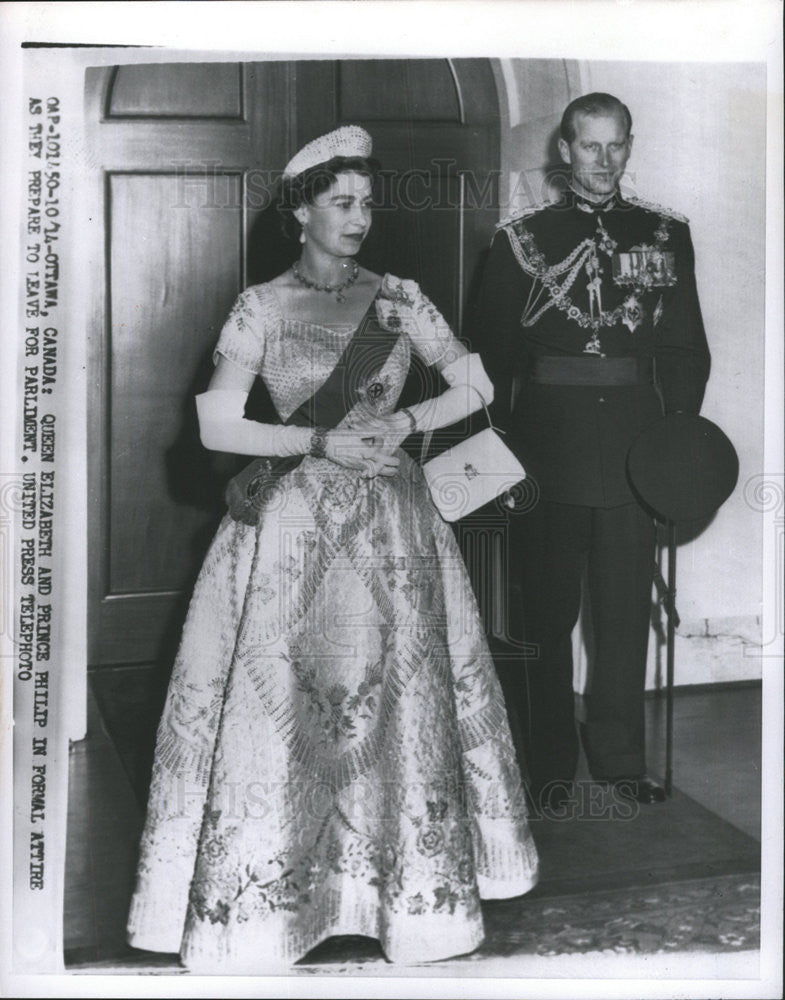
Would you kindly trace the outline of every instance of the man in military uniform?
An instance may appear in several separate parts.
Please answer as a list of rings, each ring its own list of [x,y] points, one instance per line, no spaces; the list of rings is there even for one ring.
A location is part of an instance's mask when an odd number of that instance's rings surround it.
[[[509,429],[507,438],[540,490],[534,508],[510,514],[510,622],[523,621],[525,639],[537,652],[520,661],[500,656],[498,666],[530,791],[540,800],[556,787],[564,798],[575,775],[579,745],[575,726],[571,634],[580,613],[582,573],[587,570],[589,620],[593,634],[594,656],[581,736],[593,778],[620,784],[641,803],[663,801],[664,790],[647,776],[644,749],[644,693],[655,541],[654,521],[635,499],[626,474],[626,452],[641,430],[671,411],[699,412],[709,369],[709,356],[696,289],[693,250],[686,218],[622,195],[618,186],[632,149],[631,118],[628,108],[609,94],[591,94],[574,100],[564,111],[558,148],[572,175],[562,201],[527,211],[501,224],[492,244],[481,290],[475,343],[495,384],[497,417]]]

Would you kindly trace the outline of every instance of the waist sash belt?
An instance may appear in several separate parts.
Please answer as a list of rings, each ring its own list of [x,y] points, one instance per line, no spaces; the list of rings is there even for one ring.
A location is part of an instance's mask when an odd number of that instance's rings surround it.
[[[652,358],[621,357],[601,357],[588,355],[586,356],[541,356],[534,359],[529,379],[533,383],[545,385],[580,386],[628,386],[654,383],[654,362]]]

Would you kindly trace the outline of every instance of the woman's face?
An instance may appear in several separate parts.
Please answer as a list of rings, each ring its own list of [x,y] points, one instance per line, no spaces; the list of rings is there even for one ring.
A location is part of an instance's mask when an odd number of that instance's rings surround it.
[[[352,257],[358,252],[371,224],[371,182],[369,177],[355,172],[346,172],[338,175],[330,188],[318,195],[312,204],[303,204],[294,214],[303,227],[306,235],[306,242],[323,251],[337,257]]]

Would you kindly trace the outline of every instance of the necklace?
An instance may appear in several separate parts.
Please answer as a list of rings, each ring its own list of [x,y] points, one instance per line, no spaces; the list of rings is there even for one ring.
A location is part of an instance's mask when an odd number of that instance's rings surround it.
[[[318,291],[323,291],[329,293],[336,292],[336,301],[340,303],[345,300],[343,292],[355,282],[359,273],[359,266],[355,260],[351,260],[352,269],[350,275],[343,283],[331,285],[332,284],[321,284],[313,281],[300,272],[297,260],[292,265],[292,270],[295,277],[303,286]]]

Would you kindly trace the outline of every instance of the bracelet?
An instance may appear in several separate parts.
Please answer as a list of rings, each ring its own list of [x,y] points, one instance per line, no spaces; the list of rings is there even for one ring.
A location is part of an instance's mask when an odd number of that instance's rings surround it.
[[[326,438],[329,431],[328,427],[317,427],[313,429],[310,442],[309,455],[316,458],[326,458]]]
[[[409,409],[405,407],[400,408],[398,412],[403,413],[408,419],[410,423],[410,433],[415,433],[417,430],[417,424],[416,419]]]

